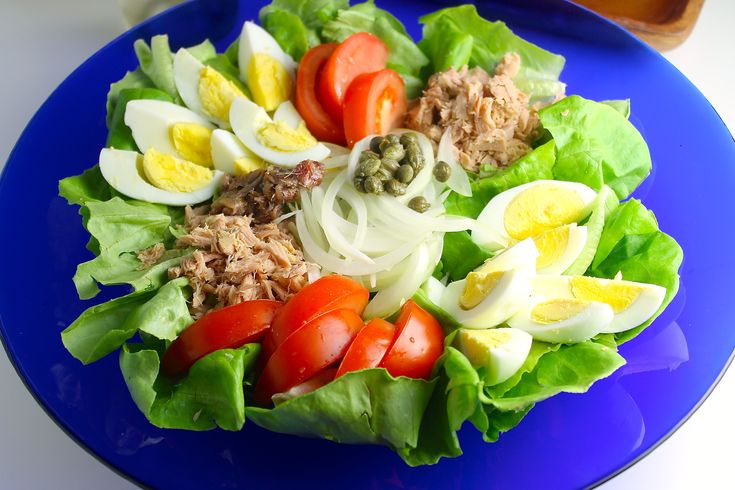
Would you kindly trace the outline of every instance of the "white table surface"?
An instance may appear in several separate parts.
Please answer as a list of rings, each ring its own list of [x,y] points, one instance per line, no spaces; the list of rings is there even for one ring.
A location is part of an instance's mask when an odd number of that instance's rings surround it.
[[[51,91],[80,63],[123,30],[119,9],[115,0],[0,0],[0,46],[4,47],[0,91],[0,166],[4,162],[26,123]],[[45,414],[28,393],[3,352],[0,356],[0,380],[3,418],[0,442],[0,487],[12,489],[130,489],[135,487],[94,459],[67,437]],[[732,413],[735,402],[735,373],[731,369],[699,410],[672,436],[642,461],[602,486],[606,490],[649,488],[653,489],[732,488],[732,442],[735,438],[735,424]],[[700,18],[691,36],[684,45],[665,55],[699,87],[716,108],[731,131],[735,133],[735,58],[732,51],[735,46],[735,3],[731,0],[707,0]]]

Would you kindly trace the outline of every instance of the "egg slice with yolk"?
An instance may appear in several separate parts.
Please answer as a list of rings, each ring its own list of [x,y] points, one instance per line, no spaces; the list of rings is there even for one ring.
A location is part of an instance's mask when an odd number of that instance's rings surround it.
[[[476,273],[488,273],[498,271],[511,270],[519,270],[530,276],[535,275],[536,269],[536,265],[539,259],[539,252],[533,239],[525,239],[500,252],[496,255],[488,259],[473,272]]]
[[[473,241],[491,249],[506,248],[510,243],[539,235],[555,228],[572,223],[578,223],[589,215],[597,193],[592,189],[582,183],[548,180],[534,181],[505,191],[492,198],[477,218],[482,225],[472,231]]]
[[[151,184],[146,177],[146,158],[137,152],[105,148],[101,151],[99,159],[99,167],[104,178],[115,190],[131,198],[149,202],[175,206],[181,206],[198,204],[211,198],[223,175],[220,171],[213,171],[197,166],[196,172],[209,172],[210,176],[203,176],[199,182],[207,181],[203,185],[193,184],[197,178],[191,180],[188,186],[181,186],[178,188],[190,188],[194,190],[184,192],[162,189]],[[174,157],[153,150],[149,150],[147,163],[148,171],[157,178],[165,179],[166,159]],[[164,165],[157,169],[157,156],[163,158]],[[181,178],[176,180],[181,183]]]
[[[230,112],[230,121],[234,132],[246,147],[265,161],[287,167],[292,167],[306,159],[321,161],[329,155],[329,149],[314,138],[302,122],[295,128],[291,126],[284,120],[276,121],[270,118],[264,109],[253,102],[244,98],[238,98],[233,102]]]
[[[532,336],[523,330],[510,328],[498,328],[477,330],[463,328],[457,332],[454,343],[468,359],[473,367],[482,371],[484,386],[492,386],[504,382],[520,369],[528,356],[532,343]]]
[[[212,133],[211,144],[212,160],[215,168],[231,175],[245,175],[255,170],[267,168],[262,159],[245,147],[233,133],[221,129],[217,129]]]
[[[614,314],[614,319],[601,331],[605,333],[617,333],[634,328],[648,321],[659,309],[664,300],[666,293],[666,289],[658,285],[615,279],[606,279],[583,276],[539,276],[533,279],[533,287],[534,295],[549,296],[586,301],[595,301],[604,303],[610,306]]]
[[[573,264],[585,248],[588,234],[586,226],[579,226],[575,223],[571,223],[544,232],[534,237],[533,240],[539,253],[536,264],[537,274],[562,274]]]
[[[174,78],[177,89],[185,105],[193,111],[207,118],[219,126],[229,128],[229,110],[233,100],[238,97],[246,97],[238,86],[215,69],[205,65],[197,59],[186,49],[182,47],[176,54],[174,58]]]
[[[546,298],[537,296],[524,308],[507,320],[508,326],[526,331],[537,340],[554,343],[578,343],[589,339],[601,332],[612,322],[614,314],[612,308],[604,303],[572,298]]]
[[[255,102],[269,112],[274,110],[282,103],[290,99],[294,83],[296,64],[291,56],[284,52],[278,43],[268,32],[258,25],[247,20],[243,26],[240,37],[238,59],[241,76],[248,86]]]
[[[128,102],[125,113],[124,122],[131,130],[133,138],[140,151],[144,153],[152,148],[164,153],[175,156],[196,164],[208,167],[212,166],[210,146],[210,138],[214,126],[201,116],[187,108],[165,101],[141,99]]]

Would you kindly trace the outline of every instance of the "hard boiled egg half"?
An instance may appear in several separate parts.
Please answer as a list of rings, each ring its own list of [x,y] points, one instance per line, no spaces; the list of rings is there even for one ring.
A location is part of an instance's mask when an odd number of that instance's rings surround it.
[[[494,250],[501,249],[516,241],[538,236],[557,228],[574,223],[578,223],[589,215],[597,193],[584,184],[572,182],[548,180],[539,180],[506,190],[490,200],[476,220],[481,224],[472,231],[472,238],[476,243]],[[561,232],[552,240],[556,249],[565,240],[559,240],[562,235],[571,238],[567,230]],[[576,238],[570,242],[576,243]]]
[[[460,329],[457,334],[454,343],[468,359],[474,368],[484,370],[484,384],[489,387],[506,381],[521,368],[529,354],[533,339],[531,335],[522,330],[511,328],[497,328],[480,330]]]
[[[229,111],[233,100],[238,97],[245,97],[243,91],[232,81],[213,68],[205,65],[197,59],[187,50],[182,48],[175,55],[173,64],[175,85],[185,105],[198,114],[207,118],[219,126],[229,128]]]
[[[294,76],[297,65],[291,56],[284,52],[276,40],[265,30],[253,22],[247,21],[243,26],[239,42],[238,62],[241,76],[248,86],[255,102],[269,112],[273,111],[282,103],[290,99],[291,94],[294,84]]]
[[[152,149],[207,167],[212,167],[210,143],[211,136],[214,126],[206,119],[187,108],[165,101],[141,99],[128,102],[126,108],[124,122],[131,130],[133,138],[140,151],[144,153]]]
[[[255,170],[267,168],[264,161],[242,144],[242,142],[232,133],[228,131],[220,129],[213,130],[211,138],[211,152],[214,168],[232,175],[245,175]]]
[[[469,273],[467,278],[450,283],[443,292],[440,305],[444,309],[465,327],[481,329],[494,327],[504,322],[527,304],[531,296],[531,280],[538,254],[532,240],[525,240],[488,261],[475,271]]]
[[[600,330],[604,333],[618,333],[634,328],[646,322],[658,311],[666,295],[666,289],[657,285],[623,280],[618,278],[614,279],[607,279],[584,276],[537,276],[533,282],[533,296],[554,297],[568,300],[585,301],[594,301],[606,304],[610,307],[614,315],[610,322]]]
[[[291,103],[287,102],[276,110],[277,118],[271,119],[263,108],[246,98],[237,98],[232,104],[230,112],[230,121],[233,131],[246,147],[265,161],[278,165],[289,167],[293,167],[302,161],[307,159],[321,161],[329,155],[330,151],[326,146],[318,142],[311,134]]]
[[[151,148],[144,156],[136,152],[106,148],[101,151],[99,159],[99,167],[104,178],[115,190],[129,197],[149,202],[176,206],[193,205],[207,200],[211,198],[223,174],[219,171],[214,171],[160,152]]]

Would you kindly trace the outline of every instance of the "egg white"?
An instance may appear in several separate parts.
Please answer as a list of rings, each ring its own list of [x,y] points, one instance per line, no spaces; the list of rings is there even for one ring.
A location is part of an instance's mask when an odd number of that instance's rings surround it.
[[[536,340],[554,343],[578,343],[589,339],[600,333],[612,322],[614,314],[612,308],[605,303],[591,302],[580,312],[566,319],[553,323],[548,324],[536,322],[532,317],[531,313],[534,307],[548,299],[536,296],[524,308],[507,320],[508,326],[526,331]]]
[[[270,56],[286,69],[293,79],[296,70],[297,64],[290,55],[284,52],[278,43],[265,29],[251,21],[246,21],[243,25],[239,42],[238,61],[241,77],[248,85],[248,70],[252,58],[255,54],[262,53]]]
[[[175,55],[173,64],[175,85],[184,103],[188,108],[222,128],[229,128],[229,123],[219,119],[207,113],[203,106],[199,94],[199,87],[202,71],[206,66],[197,59],[185,48],[181,48]]]
[[[523,330],[512,328],[493,328],[495,329],[480,330],[460,329],[457,335],[457,343],[460,349],[468,358],[475,369],[485,367],[484,385],[493,386],[505,381],[515,374],[522,366],[529,354],[533,339],[531,335]],[[478,336],[496,340],[496,344],[488,349],[487,355],[482,359],[469,355],[471,351],[468,347],[469,336]]]
[[[569,231],[568,240],[565,248],[561,255],[552,263],[542,268],[537,269],[537,274],[545,274],[556,275],[564,273],[572,265],[582,252],[586,245],[588,234],[588,230],[586,226],[579,226],[575,223],[569,224]]]
[[[157,188],[146,181],[139,173],[137,163],[141,156],[138,152],[105,148],[101,152],[99,158],[99,167],[104,178],[115,190],[129,197],[149,202],[177,206],[181,206],[198,204],[211,198],[222,177],[223,173],[215,170],[213,178],[207,186],[192,192],[172,192]]]
[[[536,261],[539,254],[533,239],[529,238],[517,243],[485,261],[486,262],[475,270],[477,271],[487,273],[510,270],[518,270],[529,276],[533,276],[536,271]]]

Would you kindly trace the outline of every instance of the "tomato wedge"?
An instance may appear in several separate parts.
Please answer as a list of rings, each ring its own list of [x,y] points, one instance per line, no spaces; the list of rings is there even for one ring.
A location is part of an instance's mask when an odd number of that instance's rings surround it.
[[[273,321],[270,335],[276,347],[285,341],[291,334],[316,317],[327,312],[339,309],[349,309],[357,314],[361,315],[369,299],[369,293],[367,289],[352,279],[337,275],[330,275],[321,278],[305,287],[290,299],[276,315]]]
[[[316,375],[300,384],[290,388],[287,392],[275,394],[272,399],[276,404],[287,401],[292,398],[315,391],[335,379],[336,368],[327,368],[318,372]]]
[[[298,67],[295,97],[295,105],[313,136],[322,141],[326,141],[341,145],[345,144],[344,130],[342,124],[334,121],[318,100],[316,91],[317,81],[324,65],[335,50],[339,45],[335,43],[327,43],[318,45],[308,51],[302,58]]]
[[[318,82],[318,91],[319,99],[323,107],[332,118],[339,123],[343,122],[343,102],[345,94],[353,80],[360,74],[378,71],[386,67],[389,50],[382,40],[371,34],[364,32],[359,32],[348,37],[335,49],[324,66]]]
[[[352,371],[377,367],[392,344],[396,329],[394,325],[380,318],[374,318],[360,331],[346,353],[336,373],[335,378]]]
[[[171,376],[179,374],[187,370],[198,360],[208,354],[217,350],[229,348],[236,348],[248,343],[261,340],[270,326],[278,309],[282,306],[282,302],[267,300],[252,300],[211,312],[200,319],[186,329],[169,347],[164,354],[162,361],[162,368],[165,373]]]
[[[360,316],[352,310],[342,309],[326,313],[314,319],[293,333],[278,347],[270,358],[256,385],[255,396],[256,402],[263,405],[270,404],[272,395],[286,391],[312,377],[321,370],[331,365],[342,357],[357,334],[364,325]]]
[[[405,84],[401,76],[391,69],[385,69],[377,72],[363,74],[354,79],[349,87],[344,99],[344,128],[348,146],[352,147],[359,140],[370,134],[385,134],[395,127],[400,126],[407,109],[407,100],[405,92]]]
[[[403,305],[396,323],[398,331],[395,340],[380,364],[394,377],[403,376],[428,379],[435,363],[442,353],[444,348],[444,333],[438,321],[430,314],[417,305],[414,301],[409,300]]]

